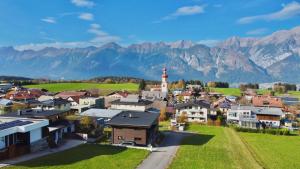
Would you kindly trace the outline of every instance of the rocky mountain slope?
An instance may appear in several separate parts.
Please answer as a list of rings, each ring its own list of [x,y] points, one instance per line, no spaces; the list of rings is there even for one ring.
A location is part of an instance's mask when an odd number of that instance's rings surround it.
[[[19,51],[11,47],[4,47],[0,48],[0,75],[12,75],[43,78],[63,79],[86,79],[98,76],[131,76],[156,80],[160,79],[161,71],[162,67],[166,66],[169,70],[171,80],[188,79],[215,80],[233,82],[261,82],[282,81],[300,83],[300,27],[296,27],[295,29],[279,31],[268,36],[260,38],[245,38],[233,37],[226,40],[213,47],[209,47],[189,41],[180,41],[169,43],[164,42],[135,44],[127,47],[123,47],[115,43],[110,43],[100,47],[76,48],[72,49],[62,48],[47,48],[37,51],[29,50]]]

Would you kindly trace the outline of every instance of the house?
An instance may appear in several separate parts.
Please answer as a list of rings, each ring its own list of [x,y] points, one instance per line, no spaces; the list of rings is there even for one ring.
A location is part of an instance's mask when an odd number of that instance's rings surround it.
[[[174,89],[172,92],[173,95],[176,96],[180,95],[184,90],[182,89]]]
[[[10,108],[13,104],[14,103],[10,100],[6,99],[0,99],[0,109],[4,110],[5,109]]]
[[[195,101],[190,101],[185,103],[177,104],[175,105],[176,113],[175,115],[177,119],[178,118],[183,115],[184,115],[187,117],[187,121],[190,122],[207,122],[209,111],[210,113],[210,103],[204,100],[193,100]]]
[[[65,111],[69,111],[71,108],[71,103],[67,100],[60,98],[53,98],[55,99],[51,99],[43,101],[42,101],[40,105],[35,107],[34,109],[52,110]]]
[[[0,122],[0,160],[17,157],[18,156],[32,152],[38,151],[38,150],[46,148],[48,145],[46,140],[46,136],[45,127],[49,124],[48,120],[44,119],[31,119],[27,118],[9,117],[1,117]]]
[[[126,144],[126,143],[143,146],[146,146],[150,144],[154,144],[157,138],[158,132],[158,120],[159,114],[157,113],[142,112],[128,111],[124,111],[111,119],[107,124],[111,126],[112,128],[112,144]]]
[[[257,91],[254,89],[247,89],[247,90],[243,92],[243,96],[247,99],[245,100],[251,101],[254,96],[257,96]]]
[[[8,99],[16,101],[22,102],[30,100],[34,100],[37,98],[34,95],[27,91],[11,91],[7,93],[6,92],[5,98]]]
[[[140,99],[136,97],[131,97],[129,98],[124,98],[117,100],[111,102],[111,109],[125,110],[138,111],[146,111],[148,109],[152,108],[152,106],[153,102],[148,100]]]
[[[117,92],[113,92],[107,95],[108,98],[118,99],[125,98],[129,95],[129,92],[125,91],[115,91]]]
[[[74,124],[67,121],[65,119],[66,116],[71,114],[71,112],[69,111],[51,110],[47,110],[39,109],[41,110],[33,109],[27,109],[25,110],[19,110],[16,112],[5,114],[6,117],[26,118],[39,119],[48,119],[49,121],[49,125],[47,128],[47,132],[49,137],[48,142],[50,147],[54,147],[58,145],[62,142],[63,138],[63,135],[69,134],[75,131],[75,126]]]
[[[252,102],[253,106],[258,107],[272,107],[283,108],[284,106],[282,100],[280,98],[276,97],[261,95],[257,95],[259,96],[255,96],[252,98]]]
[[[214,108],[218,108],[220,111],[225,113],[231,108],[232,102],[233,101],[231,101],[226,97],[222,97],[224,98],[221,98],[214,102],[213,105]]]
[[[227,98],[230,102],[235,103],[237,99],[237,97],[235,96],[226,96],[226,100]]]
[[[114,117],[122,112],[123,110],[104,109],[100,109],[92,108],[93,109],[89,109],[81,113],[80,112],[80,116],[87,116],[92,117],[98,119],[103,119],[103,120],[105,123],[109,121]]]
[[[163,100],[165,96],[165,94],[163,92],[159,91],[142,91],[142,99],[151,100],[151,101],[158,100]]]
[[[232,106],[230,110],[227,113],[227,122],[230,123],[235,123],[242,127],[249,128],[270,127],[279,127],[280,125],[280,121],[281,117],[283,114],[282,110],[280,108],[268,107],[263,107],[243,106]]]
[[[0,92],[6,93],[9,89],[11,89],[13,85],[9,83],[1,83],[0,86]]]
[[[178,96],[183,98],[182,99],[181,101],[187,102],[191,99],[192,99],[193,96],[191,92],[186,91],[182,93]]]
[[[96,97],[82,97],[84,98],[80,98],[79,101],[79,105],[88,105],[89,107],[98,108],[102,108],[103,110],[104,106],[104,98]]]

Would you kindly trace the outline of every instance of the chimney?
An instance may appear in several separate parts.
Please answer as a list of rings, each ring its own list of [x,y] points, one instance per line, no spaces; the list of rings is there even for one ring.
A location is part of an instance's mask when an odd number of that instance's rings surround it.
[[[17,112],[17,115],[20,116],[22,115],[22,110],[19,109]]]

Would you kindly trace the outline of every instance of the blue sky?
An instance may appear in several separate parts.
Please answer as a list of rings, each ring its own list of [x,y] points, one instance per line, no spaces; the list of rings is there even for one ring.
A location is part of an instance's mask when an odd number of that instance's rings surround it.
[[[218,41],[223,40],[232,36],[251,37],[256,37],[268,35],[275,31],[283,29],[289,29],[300,25],[300,1],[278,0],[186,0],[0,0],[0,46],[16,46],[20,49],[38,49],[46,46],[63,47],[81,47],[93,45],[99,46],[109,42],[116,42],[123,45],[128,45],[134,43],[166,41],[189,40],[210,45]]]

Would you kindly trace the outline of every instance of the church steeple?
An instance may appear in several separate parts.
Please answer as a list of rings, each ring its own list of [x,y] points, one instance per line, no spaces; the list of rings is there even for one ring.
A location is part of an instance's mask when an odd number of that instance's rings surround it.
[[[167,81],[168,77],[167,72],[167,70],[164,66],[162,76],[161,90],[162,94],[163,92],[166,96],[168,92],[168,82]]]

